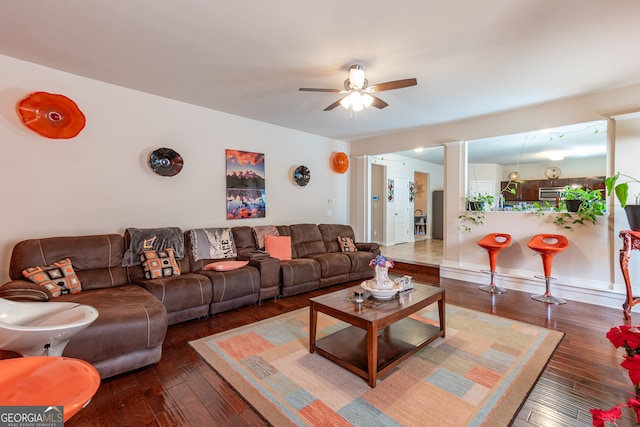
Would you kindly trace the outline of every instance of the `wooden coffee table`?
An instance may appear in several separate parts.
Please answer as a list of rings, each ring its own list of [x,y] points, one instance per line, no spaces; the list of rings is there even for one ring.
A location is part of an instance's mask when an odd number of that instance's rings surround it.
[[[309,349],[311,353],[315,351],[337,364],[364,378],[373,389],[376,385],[377,378],[437,338],[445,336],[445,290],[438,287],[416,283],[412,291],[403,293],[388,301],[374,301],[371,297],[361,305],[353,301],[354,291],[363,290],[360,286],[353,287],[316,297],[310,299],[310,318]],[[320,312],[350,324],[351,326],[316,341],[317,318]],[[439,327],[407,317],[436,302],[438,303],[439,317]]]

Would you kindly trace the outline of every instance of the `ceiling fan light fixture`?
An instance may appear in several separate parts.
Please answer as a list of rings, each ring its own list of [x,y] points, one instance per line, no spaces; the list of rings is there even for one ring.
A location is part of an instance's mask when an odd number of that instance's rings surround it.
[[[360,93],[358,92],[354,92],[349,95],[351,107],[352,110],[358,112],[356,111],[361,111],[364,107],[364,105],[362,97]]]
[[[361,89],[364,85],[365,81],[364,74],[364,70],[362,66],[356,65],[352,65],[349,69],[349,85],[354,88]]]
[[[351,105],[351,101],[350,96],[344,96],[340,101],[340,103],[345,109],[349,109]]]
[[[361,96],[362,103],[365,108],[367,108],[372,105],[373,101],[374,100],[372,96],[366,93],[362,95]]]

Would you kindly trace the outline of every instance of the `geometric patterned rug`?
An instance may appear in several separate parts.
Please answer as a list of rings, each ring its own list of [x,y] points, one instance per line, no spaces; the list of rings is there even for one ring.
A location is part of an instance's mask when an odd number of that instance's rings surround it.
[[[308,353],[309,309],[305,308],[190,342],[193,348],[218,372],[263,416],[274,425],[353,426],[507,426],[515,416],[563,337],[563,333],[451,305],[446,305],[446,337],[437,339],[378,379],[376,387],[371,389],[365,380],[315,353]],[[349,325],[319,312],[317,335],[319,339]],[[424,322],[437,324],[437,304],[410,316]]]

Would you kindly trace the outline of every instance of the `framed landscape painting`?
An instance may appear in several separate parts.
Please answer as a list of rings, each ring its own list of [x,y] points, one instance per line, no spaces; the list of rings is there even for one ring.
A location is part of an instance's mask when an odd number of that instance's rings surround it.
[[[264,154],[227,149],[226,154],[226,193],[227,219],[256,218],[266,217],[265,174]]]

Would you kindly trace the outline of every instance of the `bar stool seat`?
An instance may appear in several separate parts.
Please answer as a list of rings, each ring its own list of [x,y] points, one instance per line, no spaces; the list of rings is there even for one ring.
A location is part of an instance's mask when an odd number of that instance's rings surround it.
[[[559,253],[567,249],[569,245],[567,238],[561,235],[553,234],[539,234],[534,236],[528,243],[529,248],[539,253],[541,257],[544,271],[545,287],[545,293],[541,295],[532,295],[533,300],[557,305],[567,303],[563,299],[552,296],[550,290],[550,280],[556,280],[551,275],[554,256]]]
[[[496,266],[498,253],[511,245],[512,239],[511,235],[503,233],[490,233],[476,243],[488,252],[489,256],[490,271],[491,275],[490,284],[481,286],[478,288],[487,292],[500,294],[508,292],[505,289],[496,285],[494,280],[496,272]]]
[[[55,356],[34,356],[32,357],[22,357],[0,360],[0,406],[63,406],[63,418],[65,422],[88,404],[100,385],[100,376],[98,372],[92,365],[85,361],[71,358]]]

